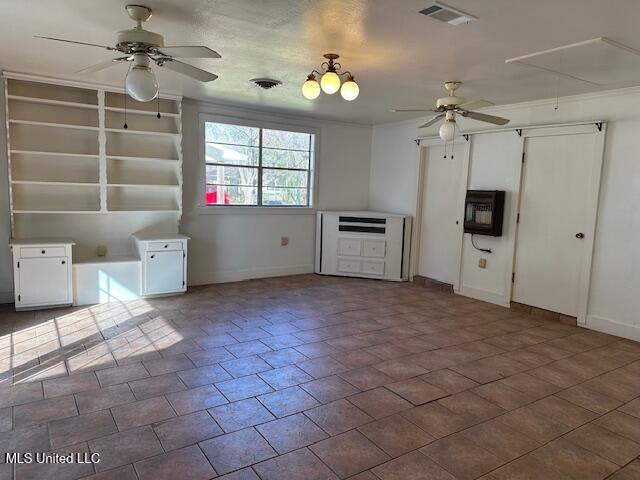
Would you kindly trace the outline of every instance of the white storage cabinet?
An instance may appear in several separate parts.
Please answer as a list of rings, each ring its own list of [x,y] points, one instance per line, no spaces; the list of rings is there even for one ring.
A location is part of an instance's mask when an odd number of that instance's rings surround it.
[[[347,212],[323,211],[317,213],[316,246],[316,260],[315,271],[320,274],[350,276],[400,281],[408,280],[411,233],[411,217],[377,212]]]
[[[133,235],[141,262],[141,296],[166,295],[186,292],[187,258],[187,242],[189,237],[182,235]]]
[[[13,239],[10,243],[13,255],[15,304],[16,310],[36,309],[56,306],[71,305],[73,298],[72,273],[72,246],[76,243],[70,239],[49,239],[43,238],[25,240]]]

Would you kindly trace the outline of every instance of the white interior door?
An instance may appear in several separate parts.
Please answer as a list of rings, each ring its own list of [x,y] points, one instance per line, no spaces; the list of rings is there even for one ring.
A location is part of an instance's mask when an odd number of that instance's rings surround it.
[[[589,255],[584,238],[595,213],[590,207],[592,177],[596,174],[593,161],[596,142],[596,134],[565,135],[532,137],[526,139],[520,202],[520,220],[518,226],[512,299],[517,302],[572,316],[578,316],[581,280],[585,255]]]
[[[451,158],[451,146],[447,146],[447,158],[444,158],[444,145],[436,145],[425,147],[424,176],[419,250],[418,275],[456,286],[459,275],[462,227],[461,210],[466,183],[466,167],[468,147],[463,140],[455,143],[453,158]]]

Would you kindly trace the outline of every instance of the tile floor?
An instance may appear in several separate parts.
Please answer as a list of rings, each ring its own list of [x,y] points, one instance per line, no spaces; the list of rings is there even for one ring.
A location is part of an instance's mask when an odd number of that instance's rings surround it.
[[[596,479],[632,480],[640,478],[640,344],[415,285],[307,275],[194,288],[183,296],[70,309],[20,313],[0,306],[0,451],[100,453],[100,463],[62,465],[0,464],[0,479],[139,479],[312,480],[346,478],[361,480],[435,480]]]

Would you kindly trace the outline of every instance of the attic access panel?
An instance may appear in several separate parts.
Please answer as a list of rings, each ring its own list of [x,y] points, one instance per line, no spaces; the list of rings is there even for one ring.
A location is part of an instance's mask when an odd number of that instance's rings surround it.
[[[640,51],[636,50],[603,37],[593,39],[508,59],[505,63],[517,63],[540,69],[566,77],[582,81],[597,86],[603,86],[630,83],[636,83],[640,75]]]

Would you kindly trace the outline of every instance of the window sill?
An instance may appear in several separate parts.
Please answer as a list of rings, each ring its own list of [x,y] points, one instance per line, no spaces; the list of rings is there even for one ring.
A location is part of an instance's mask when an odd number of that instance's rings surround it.
[[[245,206],[213,206],[197,205],[192,212],[198,215],[218,214],[225,215],[240,215],[244,214],[253,215],[315,215],[316,211],[316,208],[310,207],[267,207]]]

